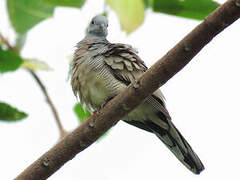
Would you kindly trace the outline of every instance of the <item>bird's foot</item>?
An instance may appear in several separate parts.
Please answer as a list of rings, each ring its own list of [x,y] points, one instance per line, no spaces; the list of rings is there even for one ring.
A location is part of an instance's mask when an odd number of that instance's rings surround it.
[[[115,97],[116,96],[113,96],[108,98],[103,102],[105,103],[102,103],[98,108],[97,107],[93,113],[95,115],[99,114],[101,109],[104,108],[107,103]]]

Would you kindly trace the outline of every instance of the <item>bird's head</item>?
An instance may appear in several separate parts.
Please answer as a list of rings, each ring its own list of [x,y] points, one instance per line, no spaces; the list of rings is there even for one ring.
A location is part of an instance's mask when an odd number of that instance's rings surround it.
[[[108,33],[107,29],[108,25],[108,21],[106,17],[102,15],[98,15],[94,17],[91,21],[88,28],[88,35],[102,37],[106,37]]]

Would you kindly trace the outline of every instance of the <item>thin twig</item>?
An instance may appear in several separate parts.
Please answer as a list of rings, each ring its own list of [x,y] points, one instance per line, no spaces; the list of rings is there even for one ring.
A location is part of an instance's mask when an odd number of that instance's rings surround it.
[[[9,49],[15,52],[15,48],[14,47],[10,45],[9,41],[0,33],[0,41]]]
[[[210,15],[162,58],[155,63],[152,67],[139,78],[136,82],[139,86],[130,85],[122,92],[106,104],[99,112],[94,114],[80,125],[77,129],[70,133],[52,148],[44,154],[37,160],[34,162],[18,176],[15,180],[41,180],[46,179],[55,172],[68,161],[72,159],[77,154],[85,149],[93,143],[105,132],[111,127],[118,122],[119,119],[128,113],[157,89],[164,84],[179,71],[206,45],[218,34],[240,17],[240,0],[229,0]]]
[[[57,111],[50,97],[49,96],[45,86],[38,76],[34,71],[30,70],[29,69],[30,74],[31,74],[38,84],[39,86],[46,98],[46,100],[50,107],[52,111],[56,121],[56,123],[59,129],[61,137],[62,138],[66,135],[67,135],[68,132],[64,129],[62,125]]]
[[[34,71],[30,70],[29,71],[29,72],[33,77],[35,79],[46,98],[47,102],[49,105],[52,111],[56,121],[56,123],[60,132],[60,135],[61,139],[65,136],[66,136],[68,132],[64,129],[62,125],[57,111],[56,108],[53,103],[47,91],[45,86],[38,76]],[[10,50],[16,53],[18,52],[15,47],[11,46],[11,45],[7,39],[0,33],[0,41]]]

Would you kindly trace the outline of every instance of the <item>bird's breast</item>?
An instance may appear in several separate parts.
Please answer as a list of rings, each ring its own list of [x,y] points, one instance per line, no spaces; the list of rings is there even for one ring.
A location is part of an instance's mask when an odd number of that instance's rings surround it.
[[[119,93],[124,87],[123,83],[122,85],[118,80],[116,80],[110,72],[107,66],[106,66],[102,63],[95,65],[93,65],[88,62],[83,62],[85,63],[80,64],[78,68],[78,74],[79,92],[78,92],[81,102],[81,103],[85,104],[88,108],[96,109],[98,108],[110,98],[113,97]]]

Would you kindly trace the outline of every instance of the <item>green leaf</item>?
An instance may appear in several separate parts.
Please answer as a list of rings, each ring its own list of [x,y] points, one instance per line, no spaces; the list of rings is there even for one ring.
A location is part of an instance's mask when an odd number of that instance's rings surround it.
[[[107,0],[106,3],[110,5],[110,6],[116,13],[120,21],[121,26],[123,30],[125,30],[128,34],[132,32],[136,29],[143,23],[144,17],[144,13],[145,5],[143,1],[141,0]]]
[[[12,25],[17,33],[21,34],[25,34],[27,31],[40,22],[52,16],[53,15],[54,7],[53,5],[47,3],[42,0],[7,0],[7,5],[9,17],[11,21]]]
[[[45,62],[34,59],[25,59],[22,64],[21,67],[34,71],[37,70],[43,70],[48,71],[53,69],[47,64]]]
[[[152,7],[153,11],[165,13],[177,16],[195,19],[200,20],[204,19],[205,17],[217,8],[220,4],[211,0],[149,0],[150,3]]]
[[[85,0],[44,0],[44,2],[57,6],[65,6],[70,7],[81,8],[85,2]]]
[[[74,107],[74,111],[78,118],[80,122],[81,123],[91,115],[89,111],[88,110],[84,110],[84,109],[80,103],[76,104]]]
[[[12,107],[9,105],[5,103],[1,102],[0,103],[0,121],[4,121],[11,122],[17,121],[27,117],[27,114],[16,109],[17,108]]]
[[[11,71],[13,71],[19,68],[23,61],[22,59],[11,51],[9,50],[3,50],[0,46],[0,73]]]
[[[150,5],[150,0],[143,0],[145,7],[146,8],[148,8]]]

